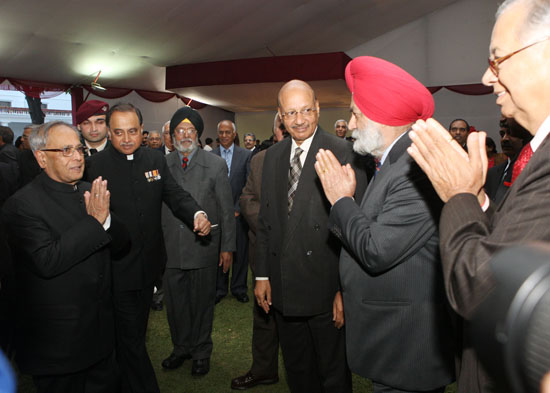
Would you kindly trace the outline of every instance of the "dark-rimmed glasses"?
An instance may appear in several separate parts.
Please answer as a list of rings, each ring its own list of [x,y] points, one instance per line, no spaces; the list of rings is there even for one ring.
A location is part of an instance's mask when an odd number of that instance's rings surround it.
[[[493,59],[490,58],[488,59],[489,67],[496,77],[497,76],[499,75],[499,65],[503,62],[509,59],[513,56],[524,50],[529,48],[537,44],[545,41],[549,39],[550,39],[550,36],[549,36],[545,38],[528,45],[513,52],[507,55]]]
[[[81,155],[83,155],[87,153],[88,148],[82,145],[80,145],[75,147],[73,146],[66,146],[62,148],[58,148],[56,149],[52,148],[48,149],[40,149],[40,151],[51,152],[60,152],[62,153],[64,157],[69,157],[73,156],[74,152],[76,151]]]

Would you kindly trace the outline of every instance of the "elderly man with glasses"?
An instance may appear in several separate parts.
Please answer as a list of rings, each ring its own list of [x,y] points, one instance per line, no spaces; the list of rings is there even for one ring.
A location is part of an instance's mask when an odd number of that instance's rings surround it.
[[[411,137],[414,143],[408,151],[427,174],[444,204],[440,225],[440,243],[447,296],[452,306],[463,318],[466,327],[480,304],[495,285],[495,279],[489,267],[489,261],[500,250],[514,243],[550,240],[550,210],[547,203],[550,193],[550,140],[547,136],[550,132],[550,75],[548,65],[550,61],[550,0],[507,0],[499,7],[491,38],[489,66],[482,78],[483,84],[493,87],[496,101],[505,117],[513,118],[534,136],[530,143],[523,147],[513,167],[508,193],[496,210],[483,190],[487,169],[487,157],[485,151],[485,133],[472,133],[468,139],[467,155],[441,126],[433,119],[416,123]],[[462,368],[458,382],[458,391],[471,393],[490,391],[492,384],[479,367],[468,339],[463,344]]]
[[[110,213],[110,194],[105,181],[98,177],[91,184],[81,181],[83,175],[85,147],[81,144],[78,132],[69,125],[62,122],[51,122],[33,130],[30,136],[30,145],[38,163],[44,171],[5,203],[2,213],[2,221],[6,227],[17,271],[18,308],[16,338],[16,362],[21,372],[32,375],[38,392],[81,393],[90,391],[107,393],[116,391],[117,385],[114,357],[114,323],[111,293],[111,257],[127,243],[129,238],[125,228]]]

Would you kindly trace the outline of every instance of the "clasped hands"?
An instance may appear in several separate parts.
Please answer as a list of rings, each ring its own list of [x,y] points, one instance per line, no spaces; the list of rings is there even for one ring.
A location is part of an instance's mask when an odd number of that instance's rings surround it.
[[[103,180],[101,175],[92,182],[91,191],[86,191],[84,195],[86,210],[88,214],[97,219],[102,226],[110,213],[109,211],[110,203],[110,193],[107,188],[107,180]]]
[[[343,197],[351,197],[355,194],[356,184],[355,172],[349,164],[342,165],[330,150],[320,149],[316,156],[315,169],[318,175],[324,190],[326,196],[331,205]]]
[[[480,205],[484,205],[486,196],[483,189],[487,173],[488,161],[485,142],[486,138],[486,132],[471,132],[467,139],[468,153],[450,136],[448,131],[435,120],[431,118],[425,121],[419,120],[412,126],[412,130],[409,135],[413,143],[407,150],[410,155],[427,175],[438,195],[445,203],[454,196],[461,193],[470,193],[477,196]]]

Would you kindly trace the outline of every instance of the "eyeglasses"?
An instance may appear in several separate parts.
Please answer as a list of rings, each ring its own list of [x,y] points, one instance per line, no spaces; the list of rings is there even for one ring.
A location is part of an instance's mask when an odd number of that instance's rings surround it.
[[[299,112],[303,117],[308,117],[313,115],[313,113],[317,111],[315,108],[305,108],[305,109],[298,111],[293,110],[286,112],[282,112],[282,116],[286,118],[291,119],[295,118],[298,114]]]
[[[497,76],[499,75],[499,65],[503,62],[507,60],[518,53],[535,45],[539,43],[541,43],[549,39],[550,39],[550,36],[549,36],[545,38],[528,45],[513,52],[507,55],[493,59],[488,58],[489,67],[493,73]]]
[[[196,129],[175,129],[173,133],[179,136],[192,136],[196,134]]]
[[[76,151],[81,155],[87,154],[88,148],[82,145],[80,145],[75,147],[73,146],[66,146],[62,148],[52,149],[54,148],[48,149],[40,149],[40,151],[49,152],[61,152],[65,157],[69,157],[73,156],[74,152]]]

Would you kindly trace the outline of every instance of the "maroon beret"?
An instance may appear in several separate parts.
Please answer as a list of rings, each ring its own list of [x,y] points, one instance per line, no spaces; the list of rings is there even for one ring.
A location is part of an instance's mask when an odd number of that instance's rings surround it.
[[[87,119],[92,116],[106,114],[109,109],[109,105],[105,102],[97,100],[91,100],[83,103],[78,109],[76,115],[76,125],[80,124]]]

